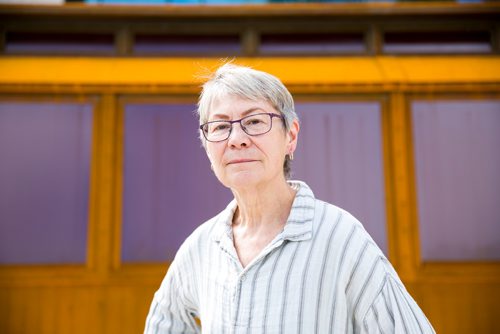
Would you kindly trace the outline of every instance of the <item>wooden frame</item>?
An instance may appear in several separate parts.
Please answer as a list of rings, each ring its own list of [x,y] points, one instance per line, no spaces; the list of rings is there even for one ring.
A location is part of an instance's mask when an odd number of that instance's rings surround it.
[[[500,18],[500,4],[492,3],[473,3],[466,4],[446,3],[413,2],[405,3],[330,4],[308,3],[226,6],[90,6],[82,4],[67,4],[63,6],[32,6],[0,5],[0,54],[8,50],[8,33],[13,32],[58,32],[87,34],[92,33],[114,34],[114,53],[106,56],[134,57],[134,39],[136,34],[183,35],[200,35],[215,36],[229,32],[239,35],[242,53],[236,56],[254,57],[260,55],[260,41],[262,33],[278,33],[293,34],[306,32],[311,33],[338,33],[359,32],[364,35],[364,51],[360,55],[380,55],[384,53],[383,46],[385,32],[481,31],[491,34],[491,54],[498,54],[500,50],[498,41],[500,34],[498,22]],[[343,52],[309,53],[303,54],[309,56],[341,56]],[[162,57],[172,57],[166,53]]]
[[[281,77],[297,99],[317,97],[325,99],[380,101],[382,115],[385,186],[387,197],[388,241],[391,260],[405,281],[419,281],[425,277],[440,280],[451,272],[460,273],[465,280],[498,280],[500,267],[499,263],[465,264],[468,268],[466,272],[450,263],[421,263],[419,249],[411,133],[411,124],[409,118],[409,104],[412,99],[433,95],[447,97],[465,93],[478,97],[496,98],[500,92],[500,72],[493,69],[499,68],[500,60],[496,58],[459,57],[451,60],[439,57],[422,59],[410,58],[389,59],[380,57],[372,59],[354,58],[313,59],[307,58],[240,59],[240,61],[274,73]],[[58,269],[61,284],[95,284],[109,280],[137,279],[147,271],[152,282],[165,270],[164,264],[141,265],[121,265],[119,257],[122,175],[124,103],[184,100],[194,101],[199,83],[193,74],[200,65],[212,69],[219,61],[197,60],[149,60],[75,59],[17,59],[0,59],[0,66],[7,69],[0,76],[0,91],[5,97],[22,99],[30,94],[60,98],[61,94],[75,100],[95,99],[95,104],[89,234],[89,250],[86,270],[62,268]],[[41,274],[34,280],[20,269],[1,267],[0,285],[17,283],[42,284],[52,278],[54,267],[35,269]],[[96,72],[100,72],[107,68],[116,68],[117,77],[112,70],[100,77],[87,74]],[[176,69],[172,76],[164,77],[154,72]],[[383,67],[382,71],[365,71],[372,64]],[[462,69],[463,73],[446,76],[455,69]],[[342,68],[359,69],[341,73],[335,71]],[[439,71],[425,72],[427,68],[439,68]],[[80,84],[68,83],[68,78],[72,78]]]
[[[118,141],[116,158],[117,162],[114,173],[116,176],[114,201],[115,215],[113,231],[112,270],[112,275],[115,279],[119,279],[123,276],[133,279],[143,280],[145,272],[150,273],[153,280],[163,273],[164,273],[169,264],[163,263],[122,263],[121,256],[121,235],[123,192],[123,174],[124,146],[125,106],[129,103],[139,103],[143,104],[154,103],[190,102],[195,104],[197,97],[193,94],[187,94],[179,95],[169,94],[168,96],[157,94],[117,94],[115,97],[118,108],[117,137]]]
[[[128,102],[194,100],[199,92],[200,79],[195,76],[205,69],[214,69],[221,61],[213,59],[158,58],[66,58],[0,57],[0,96],[12,99],[27,100],[45,96],[53,99],[62,97],[77,101],[95,100],[92,152],[88,255],[87,265],[77,266],[0,266],[0,306],[10,311],[8,318],[0,322],[0,330],[22,332],[38,330],[43,333],[90,331],[81,324],[92,326],[94,332],[138,332],[147,313],[147,306],[167,269],[168,263],[120,264],[122,189],[124,104]],[[500,262],[476,263],[459,262],[455,263],[422,262],[419,253],[414,161],[409,107],[412,99],[438,96],[444,98],[467,95],[472,97],[497,99],[500,94],[500,58],[496,56],[404,57],[241,58],[236,61],[274,74],[281,78],[297,100],[314,98],[323,99],[380,101],[381,117],[389,258],[408,288],[427,314],[438,332],[443,328],[456,333],[458,327],[479,328],[485,332],[494,330],[496,324],[495,311],[500,281]],[[481,316],[466,317],[463,304],[484,305],[488,307],[480,308]],[[79,311],[71,311],[61,305],[70,305]],[[482,319],[481,325],[473,322]]]
[[[445,281],[450,275],[459,278],[464,281],[471,282],[491,282],[500,283],[500,261],[423,261],[421,256],[420,247],[420,238],[418,232],[419,219],[418,216],[418,200],[417,195],[415,153],[413,135],[413,127],[411,119],[411,103],[414,101],[436,100],[441,101],[468,100],[472,101],[477,100],[500,100],[500,92],[495,90],[471,91],[460,91],[448,90],[450,91],[429,94],[421,93],[415,93],[407,94],[405,101],[405,123],[409,152],[408,156],[409,162],[409,186],[411,197],[411,212],[410,223],[411,229],[418,237],[412,240],[414,262],[417,264],[416,269],[416,277],[418,281],[432,282],[439,281]]]
[[[63,286],[76,281],[81,281],[94,282],[96,273],[92,251],[96,248],[95,234],[92,232],[96,222],[93,216],[96,209],[94,204],[95,200],[99,198],[99,194],[96,190],[94,185],[99,182],[96,172],[96,162],[94,158],[96,150],[96,142],[99,141],[100,131],[96,131],[96,126],[100,121],[101,108],[99,97],[91,94],[56,94],[52,92],[39,93],[34,95],[27,92],[26,94],[18,93],[11,94],[0,92],[0,102],[46,102],[55,103],[59,102],[76,103],[86,102],[92,106],[92,133],[91,154],[89,172],[89,179],[90,183],[89,190],[87,233],[86,259],[84,263],[78,264],[40,264],[18,265],[0,265],[0,286],[4,285],[13,286],[52,285],[56,280]]]

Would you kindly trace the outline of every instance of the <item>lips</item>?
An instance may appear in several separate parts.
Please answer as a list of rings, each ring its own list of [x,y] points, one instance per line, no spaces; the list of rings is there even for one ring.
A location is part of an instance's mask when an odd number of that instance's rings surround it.
[[[229,165],[232,164],[236,164],[252,162],[256,161],[258,160],[248,159],[232,159],[234,160],[230,160],[227,164]]]

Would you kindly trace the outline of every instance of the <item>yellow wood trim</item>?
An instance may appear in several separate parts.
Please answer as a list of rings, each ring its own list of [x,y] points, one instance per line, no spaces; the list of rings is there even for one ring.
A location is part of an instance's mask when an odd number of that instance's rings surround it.
[[[418,255],[415,247],[415,239],[419,240],[415,235],[415,224],[412,220],[412,207],[414,203],[412,200],[409,169],[410,149],[408,146],[408,112],[405,94],[400,92],[394,92],[390,98],[390,130],[391,162],[390,167],[392,174],[390,181],[391,194],[393,195],[393,202],[392,214],[394,218],[393,225],[391,231],[394,233],[395,239],[393,239],[396,257],[395,264],[401,277],[406,281],[414,281],[418,265],[417,257]]]
[[[112,167],[115,178],[114,187],[114,219],[112,242],[112,269],[116,270],[120,267],[121,261],[121,240],[123,220],[123,216],[122,212],[123,208],[123,195],[124,159],[124,130],[125,124],[124,105],[117,96],[115,101],[117,118],[116,125],[116,143],[115,147],[116,153],[116,159],[114,164]]]
[[[95,251],[98,246],[97,243],[97,230],[98,218],[97,220],[99,206],[96,197],[99,191],[99,181],[98,177],[99,173],[99,168],[98,159],[94,159],[99,151],[100,133],[98,130],[100,128],[101,120],[100,103],[94,103],[92,113],[92,142],[91,147],[89,188],[88,211],[87,240],[87,268],[91,270],[95,269],[98,256]]]
[[[448,83],[436,84],[432,83],[420,84],[375,84],[371,85],[337,84],[328,84],[316,85],[312,84],[302,85],[286,85],[294,96],[300,94],[311,96],[321,96],[327,94],[353,96],[382,94],[389,94],[395,91],[413,94],[426,94],[430,95],[439,93],[452,94],[498,94],[500,90],[500,83],[489,83],[474,82],[470,83]],[[104,94],[135,95],[153,97],[175,96],[176,98],[186,96],[194,96],[196,100],[201,89],[200,86],[134,85],[89,85],[45,84],[0,84],[0,96],[3,95],[25,101],[27,94],[33,95],[50,94],[59,96],[79,94],[100,95]]]
[[[366,85],[411,84],[500,83],[500,56],[462,56],[452,57],[446,56],[419,57],[415,56],[401,57],[380,56],[376,57],[282,58],[238,58],[236,62],[275,74],[287,85]],[[0,85],[13,84],[31,85],[35,84],[54,85],[129,85],[198,87],[203,80],[200,76],[205,75],[222,63],[217,59],[189,58],[87,58],[53,57],[49,58],[37,57],[2,57],[0,61]]]
[[[386,234],[389,259],[395,268],[398,269],[397,235],[396,224],[396,218],[394,214],[394,196],[393,173],[393,167],[391,163],[392,152],[391,147],[391,111],[389,98],[387,95],[381,102],[381,119],[382,151],[382,156],[384,179],[385,206],[386,218]]]
[[[444,282],[449,281],[460,282],[491,282],[500,283],[500,262],[433,262],[431,263],[423,263],[419,268],[417,276],[418,282]]]
[[[107,276],[99,275],[93,275],[84,268],[69,267],[54,267],[49,266],[35,267],[22,266],[16,267],[2,267],[0,277],[0,289],[19,287],[92,287],[121,286],[134,286],[149,285],[157,288],[168,269],[169,263],[147,264],[122,265],[119,271]],[[398,272],[405,283],[425,283],[448,282],[479,283],[491,283],[500,284],[500,263],[472,263],[462,262],[448,263],[425,263],[419,270],[415,277],[410,280],[398,267]]]
[[[114,213],[114,185],[116,181],[116,177],[114,167],[116,163],[115,151],[116,133],[116,116],[115,97],[110,94],[104,94],[101,98],[97,109],[94,114],[95,119],[94,124],[94,142],[92,156],[91,200],[92,204],[90,212],[91,220],[89,228],[88,267],[94,270],[100,275],[107,275],[109,272],[109,267],[111,262],[112,250],[113,227],[116,223]]]
[[[417,200],[416,171],[416,165],[414,151],[413,129],[411,101],[408,94],[404,94],[404,101],[401,101],[404,108],[404,122],[405,136],[404,143],[407,148],[405,154],[405,158],[407,162],[406,180],[408,195],[408,201],[409,205],[407,214],[408,220],[406,228],[410,232],[399,236],[407,243],[407,247],[411,250],[412,255],[411,262],[416,276],[421,266],[420,233],[418,202]]]
[[[0,286],[2,286],[14,283],[14,281],[28,279],[26,280],[35,281],[41,279],[48,279],[50,280],[63,277],[77,279],[84,279],[89,275],[85,275],[88,271],[84,265],[2,265],[0,268]]]

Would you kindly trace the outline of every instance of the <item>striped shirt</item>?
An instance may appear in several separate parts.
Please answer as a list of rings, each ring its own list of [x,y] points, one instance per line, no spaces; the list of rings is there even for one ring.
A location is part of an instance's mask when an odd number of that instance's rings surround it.
[[[145,333],[200,333],[201,329],[195,319],[199,317],[204,333],[220,334],[283,333],[435,333],[424,314],[406,290],[393,268],[360,223],[349,213],[335,206],[316,199],[308,186],[299,180],[289,182],[297,191],[289,217],[283,230],[253,261],[243,269],[233,244],[231,224],[237,203],[233,200],[225,210],[196,229],[181,246],[159,289],[155,294],[146,323]]]

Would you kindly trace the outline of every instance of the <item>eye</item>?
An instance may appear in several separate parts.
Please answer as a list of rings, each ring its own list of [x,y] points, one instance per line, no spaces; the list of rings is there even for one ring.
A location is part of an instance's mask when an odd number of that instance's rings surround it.
[[[246,119],[245,118],[244,125],[246,126],[250,126],[259,125],[263,123],[263,119],[261,117],[255,116],[257,117],[250,117]]]
[[[230,124],[228,123],[223,122],[216,124],[212,124],[211,128],[211,132],[216,132],[228,130],[230,128]]]
[[[258,124],[262,122],[260,119],[255,119],[257,118],[253,119],[253,118],[249,120],[249,123],[254,124]]]

